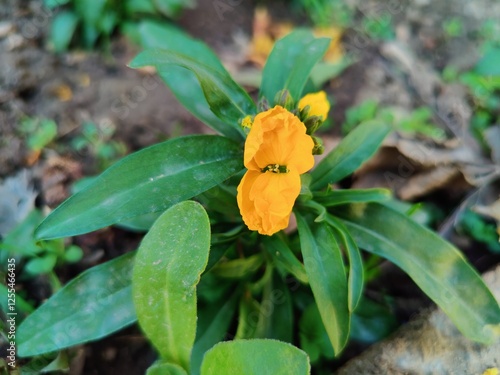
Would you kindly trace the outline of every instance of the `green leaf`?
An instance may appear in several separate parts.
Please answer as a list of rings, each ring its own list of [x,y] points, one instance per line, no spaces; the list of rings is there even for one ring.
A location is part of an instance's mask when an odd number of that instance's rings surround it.
[[[306,351],[309,356],[312,363],[316,362],[321,356],[328,358],[334,358],[334,353],[332,345],[330,341],[317,306],[316,304],[310,304],[304,311],[299,322],[299,333],[300,345],[303,350]]]
[[[194,0],[153,0],[154,5],[160,12],[168,17],[172,18],[177,17],[182,10],[187,7],[194,8],[195,4]]]
[[[365,298],[363,298],[360,302],[359,306],[352,316],[350,338],[363,343],[371,344],[382,340],[395,330],[398,326],[398,322],[392,311],[387,307]]]
[[[45,239],[71,236],[88,232],[144,214],[162,211],[176,203],[192,197],[220,183],[242,169],[242,151],[240,146],[225,137],[206,135],[202,136],[189,136],[170,140],[150,147],[125,157],[107,170],[87,187],[67,200],[47,217],[37,229],[35,234],[38,239]]]
[[[301,97],[303,89],[314,66],[322,57],[330,44],[330,39],[326,38],[315,38],[313,34],[307,30],[296,30],[283,38],[276,42],[263,70],[263,75],[260,94],[259,97],[264,97],[272,103],[275,96],[279,91],[286,89],[295,101],[298,101]]]
[[[293,312],[292,299],[289,291],[281,276],[274,272],[272,276],[264,287],[263,296],[260,305],[261,306],[257,330],[257,337],[275,339],[286,342],[292,341],[294,319]]]
[[[231,122],[227,123],[220,119],[212,112],[203,92],[201,85],[194,73],[181,67],[171,65],[168,70],[157,72],[176,97],[192,114],[216,131],[234,140],[242,140],[241,129],[235,127]],[[215,53],[205,44],[198,40],[192,38],[182,31],[168,24],[145,20],[140,23],[137,29],[141,45],[145,48],[159,48],[182,54],[196,60],[202,61],[205,65],[209,66],[224,75],[228,74]]]
[[[372,202],[388,201],[392,196],[391,191],[387,189],[377,188],[371,189],[336,189],[329,191],[319,193],[314,196],[314,200],[326,207],[332,207],[349,203]]]
[[[316,64],[312,70],[310,75],[310,79],[312,82],[314,87],[322,87],[329,81],[334,78],[338,76],[348,67],[353,63],[353,60],[348,58],[343,58],[338,62],[334,63],[322,62],[321,61]]]
[[[434,233],[418,224],[403,214],[377,203],[353,204],[348,211],[338,213],[343,219],[346,226],[360,247],[389,260],[405,271],[426,294],[445,312],[463,334],[473,340],[486,343],[495,341],[495,330],[498,334],[500,327],[500,307],[491,293],[475,270],[470,266],[464,257],[457,249]]]
[[[295,347],[289,344],[274,340],[258,339],[251,340],[241,340],[219,343],[206,353],[202,364],[201,375],[234,375],[236,368],[239,374],[252,375],[288,375],[292,374],[297,375],[306,375],[310,373],[310,366],[307,354]]]
[[[31,211],[21,223],[20,223],[5,236],[0,244],[0,249],[14,255],[33,256],[41,250],[33,241],[33,234],[37,225],[42,221],[43,217],[42,213],[37,209]],[[6,262],[6,258],[1,260]]]
[[[364,271],[361,254],[357,245],[352,237],[343,224],[338,219],[331,215],[328,215],[326,221],[331,226],[337,240],[343,247],[348,257],[349,261],[348,292],[348,301],[349,311],[352,313],[358,305],[362,297],[364,278]]]
[[[56,52],[61,52],[67,50],[71,41],[77,26],[79,20],[78,16],[74,13],[70,11],[65,11],[57,14],[54,18],[51,24],[51,35],[50,39]]]
[[[202,310],[197,314],[199,315],[196,340],[191,355],[191,375],[197,375],[200,373],[200,369],[204,354],[214,345],[223,339],[230,327],[235,311],[238,298],[240,294],[240,290],[238,288],[229,299],[223,301],[222,305],[218,305],[211,311]],[[208,322],[202,326],[202,322],[204,320]]]
[[[383,140],[391,130],[390,126],[384,123],[376,121],[371,121],[362,124],[357,127],[344,138],[337,147],[328,154],[316,167],[311,174],[313,178],[311,189],[315,190],[323,188],[330,184],[338,181],[352,173],[357,169],[377,151]]]
[[[298,259],[286,243],[278,236],[267,236],[262,239],[264,245],[264,249],[269,253],[277,267],[285,270],[296,278],[302,283],[307,284],[308,280],[304,266]]]
[[[26,264],[24,269],[28,274],[33,275],[46,274],[53,270],[56,264],[57,256],[53,254],[45,254],[45,255],[38,257],[31,258]]]
[[[162,214],[144,238],[138,251],[133,272],[133,299],[140,325],[163,359],[171,363],[178,364],[189,372],[191,351],[195,340],[196,330],[196,288],[201,274],[207,265],[210,245],[210,225],[208,216],[200,204],[192,201],[185,201],[172,207]]]
[[[50,9],[57,8],[55,7],[61,6],[68,3],[71,0],[44,0],[44,6]]]
[[[489,47],[486,51],[483,57],[479,60],[474,69],[475,72],[481,75],[486,76],[500,77],[500,47]]]
[[[220,277],[227,278],[233,278],[238,279],[245,278],[254,274],[262,265],[264,260],[261,254],[255,254],[249,257],[237,259],[225,262],[221,262],[212,268],[211,273]]]
[[[325,223],[315,223],[312,230],[302,215],[296,212],[301,248],[305,267],[313,294],[329,337],[335,352],[338,355],[346,344],[349,336],[350,315],[348,307],[348,286],[341,251],[329,226]]]
[[[87,270],[72,280],[24,320],[18,328],[17,335],[18,353],[20,357],[27,357],[55,351],[103,337],[133,323],[136,319],[131,292],[131,277],[134,253],[128,253],[120,257]]]
[[[77,14],[83,19],[85,23],[95,28],[105,10],[107,0],[94,0],[90,3],[86,0],[72,0]]]
[[[146,375],[187,375],[187,372],[181,367],[175,364],[162,362],[163,361],[158,361],[160,362],[155,363],[147,369]]]
[[[141,53],[130,63],[130,67],[134,68],[138,68],[146,66],[154,66],[161,75],[172,70],[172,67],[180,67],[188,70],[195,74],[200,84],[212,112],[223,121],[231,126],[240,133],[242,141],[244,132],[238,122],[245,116],[251,114],[255,114],[256,110],[255,104],[246,92],[236,83],[232,79],[226,71],[221,71],[183,54],[167,50],[157,49],[150,49]]]
[[[261,306],[253,297],[251,293],[246,293],[241,296],[239,305],[238,318],[238,324],[235,336],[235,339],[250,339],[256,337],[257,328],[259,319],[261,314],[260,311]]]

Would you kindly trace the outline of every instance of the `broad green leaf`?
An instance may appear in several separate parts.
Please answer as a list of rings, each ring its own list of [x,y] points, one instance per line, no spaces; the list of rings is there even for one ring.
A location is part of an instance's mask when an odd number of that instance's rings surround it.
[[[303,89],[314,66],[322,57],[330,44],[330,39],[326,38],[315,38],[311,31],[305,30],[296,30],[276,42],[263,70],[263,75],[260,94],[259,97],[264,97],[273,104],[275,95],[281,90],[288,90],[294,101],[298,101],[301,97]]]
[[[337,147],[328,154],[315,168],[311,173],[313,180],[311,189],[316,190],[324,188],[329,184],[334,183],[338,181],[352,173],[357,169],[377,151],[383,140],[390,131],[391,127],[384,123],[376,121],[372,121],[361,124],[357,127],[344,138]]]
[[[67,50],[73,36],[79,20],[76,14],[70,11],[65,11],[57,14],[54,18],[51,24],[51,35],[50,39],[56,52],[61,52]],[[57,134],[57,128],[56,131]]]
[[[210,245],[210,225],[208,216],[200,204],[192,201],[184,201],[172,207],[162,214],[144,238],[137,253],[133,274],[133,299],[140,325],[165,362],[177,364],[189,372],[191,351],[195,340],[196,330],[196,287],[207,264]]]
[[[354,240],[341,221],[331,215],[327,215],[326,221],[330,225],[337,240],[344,249],[348,257],[349,261],[348,292],[348,301],[349,311],[352,313],[356,308],[362,296],[364,279],[364,270],[360,251]]]
[[[172,70],[172,67],[180,67],[188,70],[195,74],[200,84],[212,112],[226,123],[230,125],[241,134],[241,141],[243,138],[243,131],[239,123],[242,118],[250,114],[255,114],[256,110],[255,104],[243,88],[234,82],[228,73],[214,68],[186,55],[168,50],[158,49],[150,49],[141,53],[130,63],[130,67],[135,68],[140,68],[146,66],[154,66],[161,75]]]
[[[46,239],[71,236],[88,232],[144,214],[162,211],[178,202],[188,199],[220,183],[242,169],[242,151],[240,146],[227,138],[216,136],[204,135],[177,138],[150,147],[125,157],[110,168],[83,190],[72,196],[50,214],[37,229],[35,234],[38,239]]]
[[[238,287],[237,290],[226,300],[221,304],[213,306],[209,306],[206,310],[198,310],[198,316],[197,337],[191,355],[191,375],[198,375],[205,352],[222,340],[230,328],[235,311],[240,291]]]
[[[314,196],[314,200],[326,207],[332,207],[349,203],[371,202],[380,201],[386,201],[391,199],[392,195],[391,191],[387,189],[377,188],[371,189],[337,189],[319,193]]]
[[[201,85],[194,73],[179,66],[172,66],[167,70],[158,72],[161,78],[181,103],[196,117],[216,131],[234,140],[242,140],[241,129],[234,127],[232,123],[227,123],[220,119],[212,112],[203,92]],[[225,75],[227,72],[214,52],[205,44],[198,40],[192,38],[182,31],[168,24],[145,20],[140,23],[137,29],[141,46],[145,48],[159,48],[179,53],[199,61]]]
[[[285,270],[286,272],[291,274],[301,282],[307,285],[308,280],[304,265],[300,262],[292,251],[280,236],[274,236],[266,236],[262,239],[265,250],[269,253],[277,267]]]
[[[87,270],[72,280],[24,320],[17,330],[18,353],[20,357],[27,357],[55,351],[103,337],[133,323],[136,319],[131,292],[131,280],[134,253],[128,253],[120,257]]]
[[[170,363],[167,363],[160,361],[156,363],[155,363],[147,369],[146,375],[188,375],[186,371],[181,367],[178,365]]]
[[[301,248],[305,267],[313,294],[324,324],[336,355],[340,353],[346,344],[349,336],[350,315],[348,307],[348,284],[341,252],[329,226],[325,222],[315,223],[311,229],[303,216],[296,212]]]
[[[306,375],[310,373],[310,366],[307,354],[295,347],[289,344],[274,340],[258,339],[250,340],[239,340],[220,343],[216,345],[210,350],[206,354],[203,361],[201,371],[201,375],[234,375],[236,370],[238,374],[253,375]]]
[[[456,248],[431,231],[421,226],[403,214],[377,203],[352,204],[349,210],[337,212],[360,247],[389,260],[404,270],[427,295],[445,312],[463,334],[473,340],[486,343],[494,341],[496,333],[500,332],[500,308],[497,302],[481,278]]]

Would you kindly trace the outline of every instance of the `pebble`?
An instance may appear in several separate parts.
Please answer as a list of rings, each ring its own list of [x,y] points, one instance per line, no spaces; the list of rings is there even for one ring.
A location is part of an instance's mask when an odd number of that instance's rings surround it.
[[[12,34],[7,37],[6,41],[7,45],[7,51],[12,51],[24,45],[25,40],[22,35],[18,34]]]
[[[0,39],[1,39],[5,37],[14,29],[14,25],[10,22],[8,21],[1,21],[0,24]]]

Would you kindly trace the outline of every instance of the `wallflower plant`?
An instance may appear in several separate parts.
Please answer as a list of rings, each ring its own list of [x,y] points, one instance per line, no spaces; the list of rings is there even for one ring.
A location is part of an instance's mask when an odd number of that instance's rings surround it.
[[[348,341],[352,319],[362,298],[364,279],[361,249],[387,259],[399,266],[449,317],[464,335],[482,344],[497,341],[500,328],[500,307],[482,280],[456,248],[391,205],[391,193],[385,189],[343,190],[332,185],[349,175],[374,154],[391,128],[378,120],[360,124],[315,166],[315,156],[324,150],[315,132],[326,119],[330,106],[325,95],[308,77],[328,47],[329,39],[315,38],[308,30],[298,30],[278,41],[266,63],[257,104],[229,75],[213,52],[206,45],[172,29],[165,38],[148,38],[149,47],[130,63],[131,68],[152,66],[184,106],[215,131],[218,135],[191,135],[168,140],[125,157],[53,211],[38,228],[35,235],[42,240],[82,234],[115,224],[147,232],[138,250],[85,271],[32,313],[18,328],[18,353],[24,357],[45,354],[105,336],[137,321],[160,356],[147,374],[309,374],[311,361],[326,354],[318,340],[300,327],[313,325],[316,332],[324,332],[335,355],[339,355]],[[297,231],[289,217],[294,213]],[[141,30],[148,36],[152,30]]]

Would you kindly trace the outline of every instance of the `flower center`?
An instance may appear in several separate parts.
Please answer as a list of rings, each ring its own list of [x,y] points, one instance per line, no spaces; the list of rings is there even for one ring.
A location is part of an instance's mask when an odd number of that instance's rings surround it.
[[[274,164],[270,164],[260,170],[263,173],[269,171],[273,173],[288,173],[289,171],[289,169],[284,165]]]

